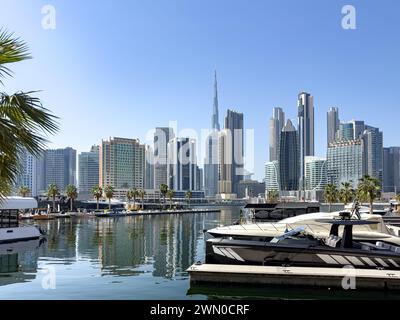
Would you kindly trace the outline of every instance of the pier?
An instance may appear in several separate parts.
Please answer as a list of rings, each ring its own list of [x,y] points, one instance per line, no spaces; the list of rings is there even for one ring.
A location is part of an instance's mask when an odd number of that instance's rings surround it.
[[[354,281],[355,289],[400,290],[400,272],[391,270],[367,269],[333,268],[293,267],[269,266],[235,265],[209,264],[195,264],[187,269],[190,277],[190,282],[194,284],[199,283],[237,284],[256,285],[280,285],[321,287],[330,288],[343,288],[343,282]]]

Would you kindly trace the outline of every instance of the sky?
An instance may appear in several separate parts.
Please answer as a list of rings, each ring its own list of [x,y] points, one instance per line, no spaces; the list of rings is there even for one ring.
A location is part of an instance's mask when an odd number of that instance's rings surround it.
[[[358,119],[384,130],[384,146],[400,145],[397,130],[400,114],[398,94],[400,90],[400,40],[400,2],[396,0],[348,0],[344,1],[298,0],[261,1],[257,0],[144,0],[140,1],[16,0],[0,0],[0,26],[14,33],[28,43],[33,59],[13,65],[14,77],[6,79],[1,90],[8,92],[38,90],[44,106],[60,117],[60,132],[50,138],[50,148],[71,146],[80,152],[89,150],[90,146],[110,137],[138,138],[145,143],[149,130],[157,126],[167,126],[171,121],[176,122],[178,133],[187,128],[199,131],[210,127],[213,104],[213,73],[217,69],[218,80],[220,124],[228,108],[243,112],[245,128],[254,130],[254,164],[248,167],[255,173],[254,178],[261,180],[264,176],[264,164],[268,159],[268,123],[273,107],[280,106],[297,125],[297,94],[304,90],[314,95],[315,115],[315,155],[326,156],[326,113],[330,106],[339,107],[340,120]],[[342,6],[352,4],[356,10],[356,29],[348,30],[342,28]],[[42,28],[43,13],[42,7],[49,4],[55,8],[55,29]]]

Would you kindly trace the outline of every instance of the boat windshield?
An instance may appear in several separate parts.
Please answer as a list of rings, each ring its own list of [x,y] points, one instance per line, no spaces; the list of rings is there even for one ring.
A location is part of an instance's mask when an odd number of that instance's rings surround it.
[[[285,239],[293,237],[296,237],[300,235],[307,234],[305,226],[301,226],[290,231],[286,232],[282,235],[274,238],[269,242],[273,243],[277,243]]]

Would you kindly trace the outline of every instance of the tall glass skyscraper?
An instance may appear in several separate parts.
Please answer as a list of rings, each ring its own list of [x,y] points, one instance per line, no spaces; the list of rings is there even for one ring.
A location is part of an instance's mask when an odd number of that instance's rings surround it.
[[[213,197],[217,194],[218,190],[218,165],[219,161],[218,152],[218,143],[219,139],[218,135],[220,128],[219,120],[218,99],[217,76],[215,71],[214,78],[214,89],[213,110],[211,126],[211,132],[206,141],[206,152],[204,166],[204,180],[205,196],[209,197]]]
[[[285,114],[282,109],[282,108],[277,107],[279,108],[273,108],[273,115],[269,122],[269,156],[270,162],[279,160],[278,159],[280,134],[282,130],[285,123]]]
[[[400,191],[400,147],[389,147],[383,149],[383,158],[384,162],[383,177],[383,192],[394,192],[396,193]]]
[[[172,128],[166,127],[157,127],[155,130],[153,143],[154,151],[154,189],[159,190],[161,184],[165,184],[168,185],[167,168],[167,146],[169,141],[174,138],[174,133]]]
[[[35,157],[27,151],[25,150],[20,153],[19,160],[19,165],[20,171],[18,175],[15,180],[14,193],[17,194],[20,187],[28,187],[30,190],[30,196],[38,196],[37,187],[37,162]]]
[[[279,165],[278,161],[273,161],[271,162],[266,162],[265,165],[265,194],[267,195],[269,191],[278,191],[280,190],[279,181]]]
[[[90,152],[81,152],[78,157],[78,166],[79,188],[78,187],[79,194],[79,199],[85,200],[93,198],[92,193],[92,187],[99,185],[99,146],[94,145],[96,146],[92,146]]]
[[[287,120],[286,124],[283,129],[280,136],[279,153],[279,163],[280,189],[283,191],[295,191],[299,189],[299,172],[300,174],[299,166],[300,162],[299,159],[298,138],[298,134],[295,128],[290,120]]]
[[[339,128],[340,123],[339,116],[339,109],[336,107],[331,107],[327,113],[327,141],[328,145],[331,142],[335,141],[336,137],[336,134]]]
[[[299,189],[304,191],[305,187],[305,175],[304,171],[305,169],[304,158],[307,156],[314,156],[314,101],[313,96],[305,92],[301,92],[298,96],[298,137],[299,151],[300,171],[299,175],[300,179],[299,184]]]

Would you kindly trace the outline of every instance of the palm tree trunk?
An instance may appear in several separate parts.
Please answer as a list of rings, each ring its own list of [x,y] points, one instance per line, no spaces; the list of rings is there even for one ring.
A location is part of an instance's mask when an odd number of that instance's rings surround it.
[[[142,210],[144,210],[144,198],[142,196]]]
[[[111,198],[109,198],[109,210],[111,210]]]
[[[55,212],[55,196],[53,196],[53,212]]]
[[[373,214],[373,200],[371,197],[370,202],[370,214]]]
[[[99,198],[95,198],[97,199],[97,210],[99,210]]]
[[[74,211],[73,210],[73,200],[71,197],[70,202],[70,212]]]
[[[331,212],[331,202],[329,202],[329,212]]]

